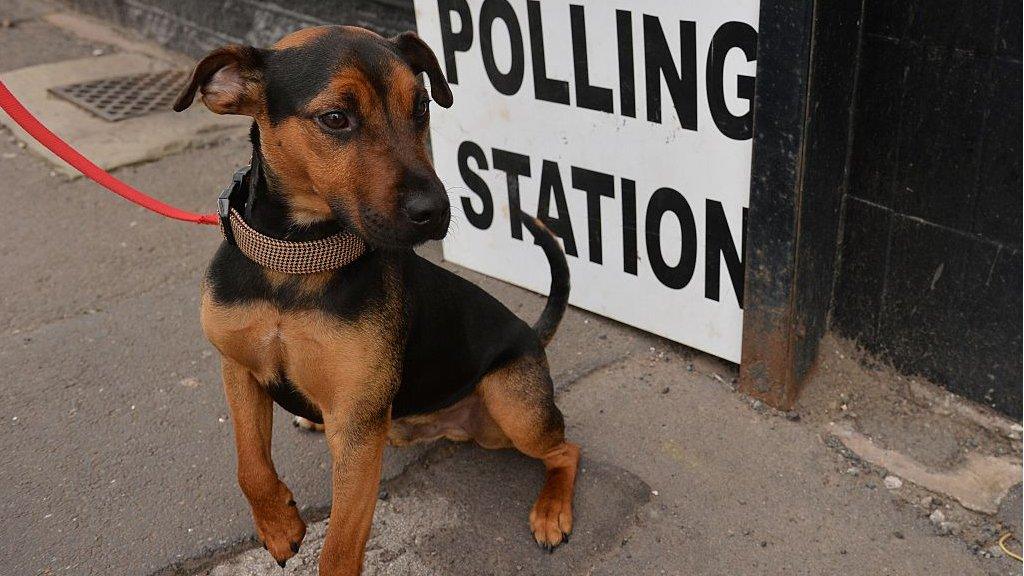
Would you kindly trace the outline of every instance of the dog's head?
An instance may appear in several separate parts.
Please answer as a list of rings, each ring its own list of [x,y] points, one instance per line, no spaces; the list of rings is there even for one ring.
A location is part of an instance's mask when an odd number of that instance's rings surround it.
[[[352,228],[369,243],[381,247],[404,247],[445,236],[450,218],[449,199],[433,168],[427,148],[430,98],[417,78],[421,72],[428,76],[432,100],[447,108],[452,105],[452,94],[432,51],[415,33],[407,32],[388,39],[361,28],[332,26],[304,29],[288,35],[268,50],[232,44],[215,50],[199,62],[173,108],[179,112],[190,106],[198,90],[205,105],[215,113],[250,115],[259,126],[262,158],[276,187],[283,191],[291,208],[292,224],[302,225],[334,219]]]

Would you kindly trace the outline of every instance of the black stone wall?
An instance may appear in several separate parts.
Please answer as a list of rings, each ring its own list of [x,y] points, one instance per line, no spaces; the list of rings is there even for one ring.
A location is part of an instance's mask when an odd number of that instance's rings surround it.
[[[63,0],[74,9],[118,23],[176,50],[198,57],[218,46],[228,43],[242,43],[265,47],[295,29],[324,24],[343,24],[367,27],[385,35],[392,35],[402,31],[416,29],[412,0],[294,0],[275,2],[250,0]]]
[[[922,375],[958,393],[1021,419],[1022,325],[1021,0],[865,0],[862,38],[832,318],[832,329],[856,340],[904,372]]]

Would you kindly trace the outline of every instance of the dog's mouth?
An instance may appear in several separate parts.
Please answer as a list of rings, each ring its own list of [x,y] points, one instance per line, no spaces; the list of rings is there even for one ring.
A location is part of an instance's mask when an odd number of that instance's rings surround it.
[[[450,207],[446,208],[442,216],[429,225],[415,225],[407,223],[395,223],[390,219],[377,213],[371,209],[365,207],[360,210],[359,223],[349,227],[370,246],[381,249],[400,250],[412,248],[431,240],[441,240],[446,237],[450,227],[451,215]],[[346,223],[352,221],[345,218]]]

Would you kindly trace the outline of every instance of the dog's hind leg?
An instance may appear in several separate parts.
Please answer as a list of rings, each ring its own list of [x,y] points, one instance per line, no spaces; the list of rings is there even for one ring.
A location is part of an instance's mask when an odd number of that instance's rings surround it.
[[[545,483],[531,511],[529,521],[534,540],[544,549],[550,551],[569,538],[573,527],[572,501],[580,453],[578,445],[565,441],[563,416],[554,402],[552,384],[544,357],[524,357],[491,372],[483,378],[478,388],[489,415],[520,452],[541,460],[547,469]]]
[[[237,457],[237,474],[239,485],[250,504],[258,535],[266,548],[280,565],[296,553],[305,534],[306,527],[299,515],[291,490],[278,478],[271,456],[271,441],[273,414],[272,398],[245,367],[228,358],[222,358],[223,380],[234,429]]]

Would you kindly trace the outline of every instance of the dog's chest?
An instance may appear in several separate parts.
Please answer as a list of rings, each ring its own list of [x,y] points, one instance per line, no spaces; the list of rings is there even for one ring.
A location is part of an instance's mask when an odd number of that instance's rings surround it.
[[[296,363],[314,361],[316,357],[351,357],[364,339],[358,326],[351,326],[337,321],[315,310],[291,312],[282,310],[267,302],[248,303],[243,305],[221,305],[205,297],[202,308],[202,323],[205,334],[224,356],[248,368],[260,381],[269,382],[284,374],[302,371]]]

